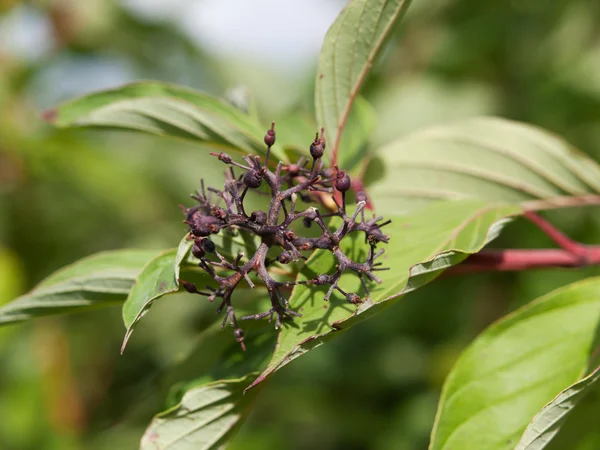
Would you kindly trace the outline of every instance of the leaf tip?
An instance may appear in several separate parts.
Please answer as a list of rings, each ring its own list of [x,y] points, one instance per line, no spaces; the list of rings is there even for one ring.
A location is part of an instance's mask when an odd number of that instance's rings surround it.
[[[244,395],[251,389],[255,387],[263,381],[264,381],[266,377],[271,373],[266,371],[262,373],[251,383],[251,384],[244,389],[243,393]]]
[[[125,336],[124,337],[120,351],[120,353],[122,356],[124,352],[128,342],[132,334],[133,330],[130,326],[126,332]]]

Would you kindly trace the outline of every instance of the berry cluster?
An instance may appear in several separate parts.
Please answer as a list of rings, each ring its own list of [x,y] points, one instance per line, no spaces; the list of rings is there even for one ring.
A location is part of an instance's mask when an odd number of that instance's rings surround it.
[[[251,288],[255,286],[249,274],[255,273],[254,280],[260,279],[268,293],[271,303],[269,311],[241,318],[250,319],[275,318],[278,329],[285,317],[301,317],[300,313],[290,310],[288,300],[282,292],[297,284],[328,285],[325,301],[337,290],[352,304],[360,303],[361,299],[356,293],[346,292],[337,285],[346,270],[357,274],[365,291],[369,295],[367,281],[382,282],[373,272],[384,269],[376,260],[385,250],[375,250],[379,242],[387,243],[389,239],[380,229],[391,221],[380,223],[382,217],[365,218],[366,195],[363,191],[356,194],[356,207],[352,215],[347,214],[346,194],[351,188],[351,177],[336,166],[325,169],[322,159],[326,144],[322,128],[310,146],[310,158],[304,156],[295,164],[278,163],[274,171],[269,170],[269,152],[275,141],[274,122],[263,139],[267,147],[265,163],[257,156],[243,156],[244,164],[238,163],[225,153],[210,153],[229,166],[223,190],[203,187],[191,196],[198,204],[189,208],[181,207],[185,215],[185,222],[189,227],[189,239],[195,240],[191,253],[200,260],[199,264],[218,284],[217,288],[207,286],[205,290],[200,290],[192,283],[179,280],[186,291],[208,297],[209,301],[222,300],[217,312],[225,311],[222,328],[229,322],[233,327],[235,337],[245,351],[243,330],[239,326],[231,301],[232,293],[243,278]],[[272,278],[267,268],[271,264],[286,264],[308,258],[303,254],[317,249],[331,252],[337,261],[334,273],[320,274],[313,279],[293,282],[281,282]],[[225,229],[246,231],[259,237],[260,243],[254,255],[242,263],[244,256],[241,252],[233,261],[229,261],[217,251],[209,237]],[[353,262],[340,248],[340,241],[349,234],[361,231],[370,247],[365,262]],[[248,214],[243,203],[249,190],[259,190],[264,184],[272,197],[267,211],[256,210]],[[336,189],[341,202],[333,196],[337,211],[323,214],[315,207],[309,207],[301,211],[296,211],[298,199],[308,203],[328,199]],[[300,220],[308,228],[314,223],[320,228],[320,237],[300,237],[291,225]],[[342,224],[335,230],[327,228],[326,219],[336,216],[342,219]],[[234,167],[243,170],[240,176],[235,176]]]

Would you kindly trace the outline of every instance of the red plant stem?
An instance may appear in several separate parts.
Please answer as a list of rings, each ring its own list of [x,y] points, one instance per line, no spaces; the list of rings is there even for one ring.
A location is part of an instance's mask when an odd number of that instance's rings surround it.
[[[572,240],[539,215],[531,211],[525,211],[523,215],[534,224],[564,250],[570,253],[574,256],[579,257],[582,262],[587,262],[588,253],[589,249],[584,245]]]
[[[600,246],[585,247],[586,252],[585,259],[564,249],[515,249],[485,250],[470,256],[462,263],[447,270],[445,275],[453,275],[482,272],[499,271],[518,271],[557,267],[569,267],[576,268],[588,265],[600,264]]]
[[[523,215],[555,242],[562,249],[515,249],[485,250],[470,256],[461,264],[453,267],[446,271],[446,275],[453,275],[469,273],[495,271],[514,271],[558,267],[570,267],[574,268],[600,264],[600,246],[589,246],[576,242],[557,229],[550,223],[532,211],[525,211]]]

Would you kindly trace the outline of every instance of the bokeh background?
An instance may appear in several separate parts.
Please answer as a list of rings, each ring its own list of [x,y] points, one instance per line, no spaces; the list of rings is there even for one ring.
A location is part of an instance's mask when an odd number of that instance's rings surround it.
[[[167,248],[176,246],[183,232],[179,208],[202,177],[217,184],[222,169],[197,146],[133,134],[54,130],[38,119],[41,111],[73,96],[139,79],[153,79],[183,84],[224,97],[244,108],[256,108],[263,121],[301,122],[311,115],[315,67],[321,40],[345,2],[330,0],[43,0],[27,2],[0,0],[0,304],[8,302],[60,267],[96,251],[126,247]],[[598,160],[600,155],[600,5],[597,0],[491,0],[416,0],[363,91],[377,112],[378,125],[369,144],[372,150],[418,127],[448,119],[490,113],[535,124],[560,134]],[[552,270],[513,274],[489,274],[442,279],[406,297],[394,307],[295,362],[274,376],[230,447],[236,449],[426,449],[442,382],[462,349],[492,321],[553,288],[600,271],[590,267],[584,270]],[[141,324],[125,356],[118,355],[124,330],[119,308],[54,318],[0,328],[0,450],[135,449],[150,417],[165,406],[165,390],[160,377],[193,348],[198,335],[215,314],[196,299],[181,295],[161,299]],[[548,217],[570,235],[586,243],[600,243],[600,217],[596,208],[564,210]],[[494,245],[517,247],[541,247],[553,245],[531,225],[517,220]]]

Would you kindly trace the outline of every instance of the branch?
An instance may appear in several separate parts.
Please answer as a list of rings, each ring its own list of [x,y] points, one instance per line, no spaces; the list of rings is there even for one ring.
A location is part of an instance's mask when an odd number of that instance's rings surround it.
[[[483,272],[498,271],[518,271],[557,267],[570,268],[579,268],[588,265],[600,264],[600,246],[585,247],[585,260],[569,251],[560,249],[517,249],[485,250],[470,256],[462,263],[447,270],[444,275],[454,275]]]
[[[589,265],[600,264],[600,246],[587,246],[571,239],[533,211],[525,211],[523,215],[563,249],[517,249],[485,250],[470,256],[460,265],[450,268],[446,273],[450,275],[479,272],[496,271],[518,271],[534,269],[557,267],[583,267]]]
[[[533,223],[560,247],[572,255],[579,258],[581,262],[587,263],[588,248],[582,244],[572,240],[539,215],[531,211],[525,211],[524,216]]]

